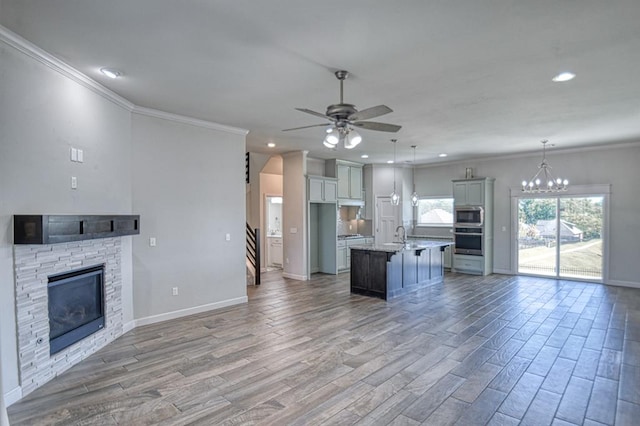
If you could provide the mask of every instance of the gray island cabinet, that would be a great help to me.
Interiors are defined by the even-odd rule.
[[[442,282],[444,277],[443,252],[450,243],[441,241],[413,241],[406,244],[383,244],[357,245],[351,247],[351,272],[350,281],[352,293],[381,298],[387,300],[429,284]]]

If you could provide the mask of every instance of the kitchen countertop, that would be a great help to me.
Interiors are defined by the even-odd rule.
[[[356,245],[349,247],[353,249],[376,251],[396,253],[397,252],[412,251],[416,251],[452,245],[452,242],[444,241],[420,240],[413,240],[405,244],[399,243],[368,244]]]

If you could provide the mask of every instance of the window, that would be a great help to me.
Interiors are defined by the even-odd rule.
[[[425,198],[419,200],[417,208],[417,226],[449,226],[453,225],[453,198]]]

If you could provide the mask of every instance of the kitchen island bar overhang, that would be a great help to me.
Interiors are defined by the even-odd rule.
[[[403,244],[393,243],[358,245],[351,247],[351,265],[350,288],[353,293],[382,298],[388,300],[427,285],[443,282],[444,276],[444,270],[443,255],[445,248],[452,243],[443,241],[418,240]]]

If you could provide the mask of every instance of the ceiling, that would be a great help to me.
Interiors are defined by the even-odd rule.
[[[0,0],[0,23],[139,106],[147,107],[250,130],[246,148],[253,152],[309,151],[309,157],[348,159],[363,162],[381,163],[393,157],[391,138],[398,138],[398,161],[411,161],[415,144],[417,163],[430,163],[541,150],[539,140],[546,139],[558,149],[640,140],[640,32],[640,2],[636,0],[538,0],[534,1],[408,0],[397,2],[376,0],[324,1],[278,0],[266,1],[244,0],[210,1],[126,0],[96,1],[71,0]],[[345,82],[345,101],[362,109],[385,103],[395,112],[372,120],[402,125],[398,134],[362,130],[363,142],[353,150],[330,151],[321,144],[324,134],[322,126],[286,133],[280,129],[323,123],[322,119],[294,110],[295,106],[324,112],[327,105],[339,102],[339,84],[332,72],[345,68],[352,74]],[[124,72],[122,77],[112,81],[99,72],[100,67],[114,67]],[[553,83],[552,76],[569,69],[578,75],[573,81]],[[266,148],[266,142],[276,142],[276,148]],[[371,156],[367,161],[359,158],[364,152]]]

